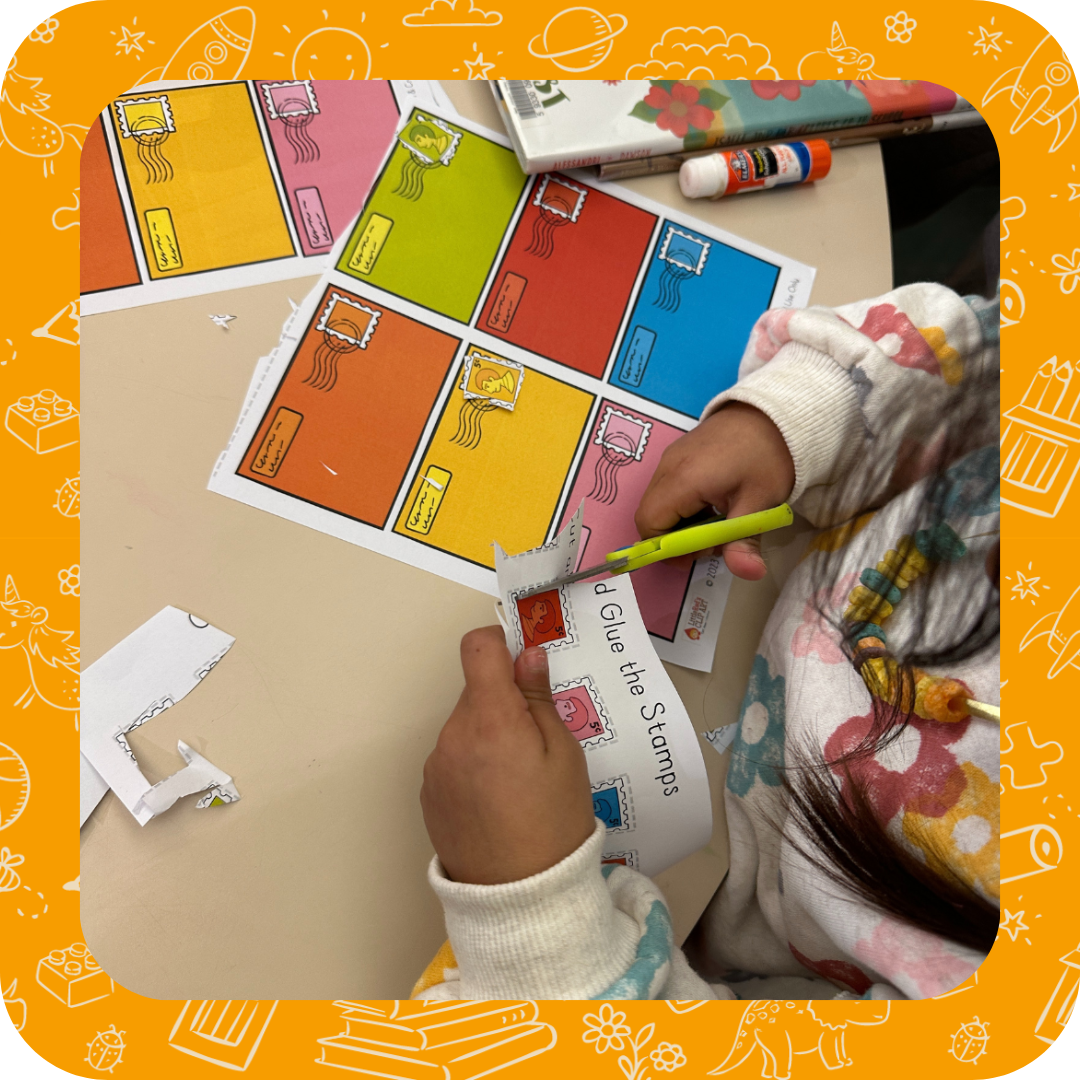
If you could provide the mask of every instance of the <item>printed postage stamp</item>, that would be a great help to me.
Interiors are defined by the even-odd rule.
[[[558,684],[552,688],[553,699],[559,714],[568,728],[585,747],[611,744],[616,736],[610,717],[591,677],[584,676],[579,678]]]
[[[466,399],[487,401],[509,411],[513,411],[520,393],[524,375],[523,365],[472,346],[466,354],[460,387]]]
[[[594,816],[602,820],[609,832],[625,832],[633,829],[633,804],[631,796],[629,779],[625,774],[591,785]]]
[[[577,638],[566,590],[562,588],[555,588],[521,599],[512,595],[517,616],[517,627],[519,638],[523,643],[523,648],[540,645],[548,649],[577,645]],[[520,592],[528,591],[524,587]]]

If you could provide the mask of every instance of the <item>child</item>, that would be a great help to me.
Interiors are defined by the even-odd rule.
[[[664,899],[653,882],[628,867],[600,866],[604,826],[593,819],[584,754],[551,702],[544,650],[532,647],[512,661],[498,627],[474,631],[461,642],[466,687],[425,768],[421,802],[435,851],[428,878],[444,906],[449,941],[413,991],[422,998],[921,998],[943,993],[967,979],[986,956],[998,924],[998,727],[970,710],[998,700],[997,577],[997,304],[922,283],[840,309],[770,310],[756,323],[735,386],[711,402],[700,425],[666,450],[636,515],[641,535],[655,535],[709,505],[733,517],[787,502],[820,529],[776,602],[754,660],[724,792],[731,852],[729,872],[682,950],[674,945]],[[742,541],[722,551],[732,573],[753,580],[766,573],[757,541]]]

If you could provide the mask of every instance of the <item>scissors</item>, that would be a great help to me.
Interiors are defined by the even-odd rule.
[[[619,549],[606,555],[604,563],[582,570],[531,588],[517,599],[523,599],[565,584],[569,584],[605,573],[616,574],[632,572],[659,561],[708,550],[714,547],[791,525],[794,514],[787,503],[767,510],[730,519],[715,515],[708,516],[705,520],[691,519],[681,528]]]

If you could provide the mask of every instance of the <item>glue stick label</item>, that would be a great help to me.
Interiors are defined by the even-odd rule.
[[[797,155],[790,145],[779,145],[732,151],[728,158],[728,166],[738,186],[728,185],[729,193],[746,188],[767,188],[780,184],[799,182],[803,177],[803,170]]]

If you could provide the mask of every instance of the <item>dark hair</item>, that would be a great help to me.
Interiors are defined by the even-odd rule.
[[[991,947],[1000,923],[997,904],[952,870],[945,856],[924,859],[891,835],[875,809],[872,788],[859,766],[897,740],[912,722],[917,669],[930,668],[949,676],[951,666],[995,648],[999,634],[999,596],[996,579],[981,572],[983,556],[969,553],[953,562],[936,562],[906,588],[887,629],[886,652],[896,665],[886,687],[878,683],[865,736],[855,745],[828,759],[822,749],[805,745],[788,751],[785,766],[777,770],[790,820],[785,832],[800,854],[837,885],[885,913],[918,928],[984,952]],[[996,533],[999,492],[997,430],[999,392],[998,363],[966,373],[957,388],[935,387],[919,402],[901,403],[894,433],[902,427],[904,440],[881,431],[866,446],[859,517],[847,521],[848,545],[820,545],[812,555],[811,593],[827,599],[850,557],[868,505],[882,507],[909,484],[911,463],[918,461],[922,498],[913,497],[896,535],[928,535],[947,521],[962,538],[981,537],[984,551]],[[857,650],[859,637],[875,636],[888,611],[884,598],[859,621],[847,622],[819,601],[818,613],[840,638],[844,653],[859,670],[882,652],[880,648]],[[935,852],[931,837],[917,837],[925,852]],[[885,554],[866,548],[870,567]],[[969,565],[978,557],[979,573]]]

